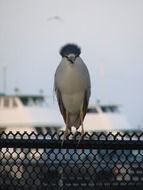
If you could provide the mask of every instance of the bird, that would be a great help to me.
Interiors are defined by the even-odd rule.
[[[84,134],[84,128],[83,123],[87,110],[91,93],[91,84],[89,72],[87,67],[80,56],[81,52],[81,48],[76,44],[70,43],[67,44],[66,44],[62,47],[61,48],[59,52],[62,58],[61,61],[56,70],[54,78],[54,89],[59,107],[61,113],[66,126],[64,133],[63,141],[71,131],[72,127],[75,127],[77,132],[81,125],[81,138]]]
[[[54,21],[54,20],[62,22],[64,20],[59,16],[55,15],[55,16],[48,17],[47,19],[48,23],[50,21]]]

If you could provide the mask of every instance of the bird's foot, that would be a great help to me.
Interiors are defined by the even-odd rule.
[[[62,147],[66,138],[70,133],[72,131],[69,131],[66,127],[66,130],[64,132],[62,141],[61,145]]]
[[[78,141],[78,146],[83,137],[85,133],[84,131],[83,124],[82,124],[81,128],[82,126],[81,130],[81,134],[80,137]]]

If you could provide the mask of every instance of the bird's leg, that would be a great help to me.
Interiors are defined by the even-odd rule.
[[[83,121],[83,116],[84,118],[83,114],[83,110],[81,109],[80,115],[81,127],[81,138],[84,134],[84,130]]]
[[[80,114],[81,128],[81,135],[78,142],[79,145],[80,141],[82,138],[84,134],[84,130],[83,121],[83,112],[81,108]]]
[[[69,114],[70,113],[66,112],[66,123],[65,121],[66,125],[66,128],[64,132],[63,140],[62,141],[62,146],[64,142],[64,141],[68,134],[68,128],[69,118]]]

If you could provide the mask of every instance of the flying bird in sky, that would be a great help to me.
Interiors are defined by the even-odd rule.
[[[66,44],[66,45],[62,47],[60,51],[60,55],[62,56],[62,59],[59,65],[56,70],[55,75],[54,83],[54,87],[56,94],[59,107],[65,123],[66,124],[66,128],[64,134],[64,138],[71,132],[71,128],[74,126],[77,130],[81,125],[81,138],[84,134],[83,121],[86,114],[90,96],[91,92],[91,86],[89,73],[87,67],[83,61],[80,56],[81,50],[77,45],[73,44]]]
[[[47,21],[54,21],[54,20],[62,22],[64,20],[60,17],[58,16],[51,16],[53,17],[49,17],[48,16]]]

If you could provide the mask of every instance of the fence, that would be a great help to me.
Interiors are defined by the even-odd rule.
[[[118,133],[114,134],[110,133],[99,133],[85,134],[79,142],[80,135],[77,133],[76,135],[70,134],[62,145],[63,132],[56,132],[52,134],[37,134],[33,132],[30,134],[25,133],[21,134],[18,132],[14,134],[11,132],[7,134],[4,132],[0,134],[0,189],[3,190],[7,189],[14,190],[56,190],[65,190],[96,189],[120,189],[118,190],[127,189],[143,189],[143,133],[134,133],[130,134],[126,133]]]

